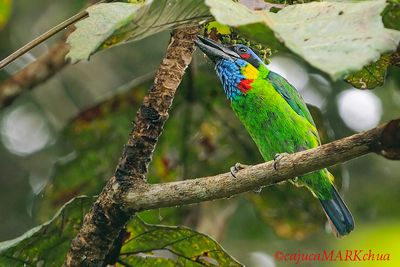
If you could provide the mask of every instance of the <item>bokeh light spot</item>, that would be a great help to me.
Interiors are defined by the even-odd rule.
[[[17,155],[24,156],[31,154],[40,150],[52,141],[53,138],[46,120],[38,110],[34,106],[28,105],[24,105],[16,108],[4,116],[0,127],[1,135],[1,139],[6,148],[12,153]]]
[[[279,74],[291,83],[297,90],[302,91],[305,87],[309,81],[309,77],[303,66],[302,66],[294,60],[288,57],[276,56],[271,59],[271,63],[267,66],[270,70]]]
[[[365,91],[356,89],[349,89],[340,93],[337,98],[339,113],[342,119],[349,128],[357,132],[363,131],[377,126],[380,120],[382,113],[382,105],[380,99],[373,93],[369,91]]]

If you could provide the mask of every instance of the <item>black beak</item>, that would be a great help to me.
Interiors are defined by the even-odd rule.
[[[224,59],[231,60],[231,61],[235,58],[240,58],[240,56],[235,52],[229,48],[225,46],[207,38],[198,35],[198,39],[194,41],[198,47],[215,63],[219,60]]]

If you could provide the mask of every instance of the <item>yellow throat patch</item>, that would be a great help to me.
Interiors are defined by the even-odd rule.
[[[250,64],[248,64],[240,69],[242,73],[246,78],[247,79],[255,80],[258,76],[259,75],[259,71],[253,66]]]

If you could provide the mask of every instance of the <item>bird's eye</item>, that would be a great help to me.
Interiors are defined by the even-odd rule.
[[[238,49],[240,53],[246,53],[247,51],[247,49],[243,47],[241,47]]]

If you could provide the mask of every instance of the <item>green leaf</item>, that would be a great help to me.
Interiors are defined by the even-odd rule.
[[[231,30],[230,27],[221,24],[216,21],[213,21],[206,25],[207,32],[208,31],[212,31],[214,28],[217,32],[218,33],[223,35],[227,35],[231,34]]]
[[[388,4],[382,13],[382,19],[384,24],[386,28],[394,29],[400,31],[400,0],[391,0],[393,1],[388,1]]]
[[[209,237],[185,227],[171,227],[147,224],[137,217],[128,223],[123,244],[118,260],[120,264],[124,263],[130,266],[243,266],[234,259],[215,241]],[[0,266],[61,266],[63,262],[71,241],[76,235],[83,221],[83,217],[92,205],[94,198],[82,196],[71,200],[62,207],[51,220],[30,230],[18,238],[0,243]]]
[[[94,198],[84,197],[73,198],[63,206],[51,220],[30,230],[18,238],[0,243],[0,266],[61,266],[70,245],[71,240],[77,233],[82,223],[84,214],[87,212]]]
[[[352,2],[317,2],[288,6],[276,13],[265,11],[258,12],[247,9],[242,5],[228,0],[206,0],[206,4],[210,7],[211,12],[218,22],[232,26],[238,26],[253,23],[261,23],[265,25],[265,31],[268,35],[267,26],[274,31],[275,35],[291,50],[301,56],[312,65],[327,73],[334,79],[338,79],[352,72],[359,70],[365,65],[379,58],[381,53],[395,50],[400,40],[400,32],[384,28],[380,14],[386,5],[384,0],[374,1]],[[250,27],[247,32],[251,31]]]
[[[123,244],[118,261],[123,266],[152,266],[156,267],[173,266],[185,266],[189,267],[212,266],[243,266],[230,256],[216,241],[205,235],[194,231],[185,227],[170,227],[158,225],[150,225],[145,223],[137,217],[128,224],[127,229],[128,237]]]
[[[0,0],[0,29],[2,29],[4,27],[8,20],[11,14],[12,2],[12,0]]]
[[[345,81],[349,83],[356,88],[361,89],[372,89],[376,87],[382,86],[384,83],[388,67],[392,64],[392,58],[392,54],[385,54],[377,61],[362,68],[363,69],[346,77]],[[399,53],[394,53],[394,55]]]
[[[155,33],[181,25],[190,21],[198,20],[203,20],[210,17],[207,7],[204,4],[204,0],[179,1],[169,0],[158,0],[156,1],[148,0],[143,4],[136,4],[116,2],[112,3],[94,5],[88,8],[89,18],[82,20],[76,24],[77,29],[69,36],[67,41],[70,45],[71,49],[67,56],[73,63],[80,60],[88,59],[90,55],[100,49],[107,48],[120,43],[128,41],[140,40]]]

